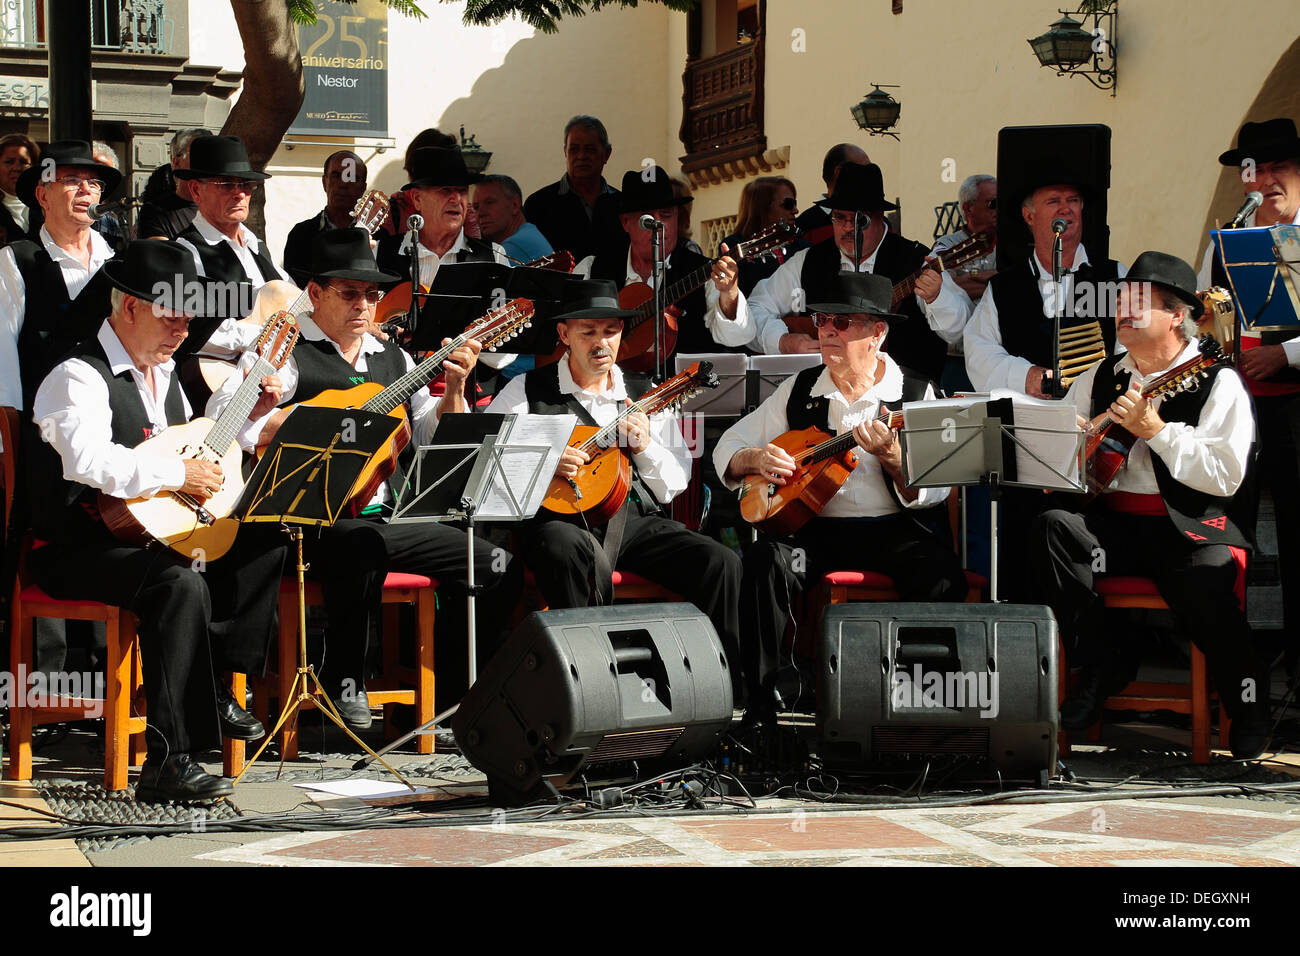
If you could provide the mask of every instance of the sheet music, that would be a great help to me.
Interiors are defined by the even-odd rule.
[[[486,519],[516,517],[516,499],[523,514],[532,514],[539,508],[558,466],[561,455],[578,421],[576,415],[528,415],[516,415],[510,432],[499,439],[498,444],[524,447],[503,448],[499,455],[500,467],[493,471],[490,489],[478,506],[476,517]],[[538,477],[531,489],[527,485],[535,473]]]
[[[1071,486],[1062,482],[1062,475],[1076,480],[1079,475],[1077,410],[1073,404],[1060,401],[1035,398],[1009,389],[999,388],[990,393],[993,400],[1011,398],[1014,404],[1014,433],[1019,442],[1016,447],[1017,484],[1071,491]]]

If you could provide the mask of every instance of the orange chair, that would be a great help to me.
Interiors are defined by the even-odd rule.
[[[867,571],[837,571],[826,573],[821,581],[830,594],[827,603],[838,604],[853,601],[886,602],[902,600],[888,575]],[[967,570],[965,574],[968,585],[967,603],[980,603],[988,586],[988,579],[975,572]]]
[[[367,696],[372,705],[384,705],[384,722],[390,727],[394,705],[415,705],[418,725],[426,723],[435,716],[434,637],[436,581],[426,576],[406,573],[389,573],[384,582],[381,601],[386,610],[396,611],[398,605],[412,605],[416,608],[417,664],[416,668],[402,668],[399,663],[398,629],[394,620],[386,620],[384,629],[383,658],[384,671],[381,680],[367,682]],[[282,580],[279,599],[278,684],[280,707],[289,695],[298,668],[298,595],[296,578]],[[267,681],[254,681],[254,711],[269,730],[277,715],[268,714]],[[282,729],[282,755],[285,760],[297,759],[298,747],[296,721],[292,720]],[[320,584],[309,580],[306,585],[306,602],[309,607],[324,604]],[[434,737],[428,733],[416,737],[417,752],[424,755],[434,753]]]

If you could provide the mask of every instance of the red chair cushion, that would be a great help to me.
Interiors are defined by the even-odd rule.
[[[398,572],[392,572],[387,575],[383,585],[384,589],[420,589],[432,587],[437,587],[437,580],[423,575]]]
[[[629,572],[614,570],[611,575],[612,585],[617,586],[622,584],[642,586],[654,585],[655,583],[633,572]]]
[[[1118,575],[1112,576],[1108,575],[1095,577],[1094,588],[1099,595],[1133,595],[1158,596],[1159,592],[1153,580],[1146,577]],[[1237,569],[1234,585],[1234,593],[1241,607],[1245,607],[1247,554],[1244,549],[1237,547],[1230,547],[1231,556]]]
[[[836,571],[827,573],[824,577],[824,582],[832,586],[853,587],[869,587],[879,589],[890,589],[894,587],[893,581],[888,575],[867,571]]]
[[[100,602],[90,599],[60,599],[54,598],[35,585],[29,585],[22,588],[20,592],[20,600],[25,603],[45,603],[71,607],[100,607],[105,606]]]

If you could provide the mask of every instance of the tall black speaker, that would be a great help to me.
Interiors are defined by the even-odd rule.
[[[829,767],[860,767],[866,764],[903,765],[936,758],[966,762],[1007,779],[1045,782],[1055,768],[1057,732],[1057,625],[1049,608],[1043,606],[970,604],[855,603],[830,606],[822,617],[819,635],[818,726],[824,763]]]
[[[453,731],[465,757],[487,776],[493,802],[510,805],[526,802],[547,792],[546,783],[561,787],[587,766],[634,762],[655,766],[689,761],[713,750],[732,719],[731,667],[711,621],[690,604],[649,604],[536,612],[525,619],[483,671],[462,702],[453,721]]]
[[[1032,252],[1033,242],[1020,210],[1021,193],[1029,179],[1045,165],[1062,170],[1090,188],[1084,207],[1082,241],[1091,262],[1101,264],[1109,257],[1109,228],[1107,224],[1107,193],[1110,183],[1111,129],[1103,124],[1004,127],[998,132],[997,171],[999,200],[997,266],[1000,271],[1025,260]]]

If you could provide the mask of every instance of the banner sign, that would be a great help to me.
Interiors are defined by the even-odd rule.
[[[302,60],[305,92],[303,105],[288,133],[383,138],[388,136],[388,8],[379,0],[359,0],[355,3],[316,0],[317,23],[313,26],[300,25],[296,27]]]

